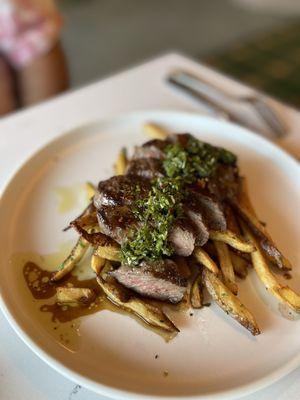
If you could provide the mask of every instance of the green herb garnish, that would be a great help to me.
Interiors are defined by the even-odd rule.
[[[173,177],[180,176],[184,179],[186,183],[191,183],[200,178],[206,178],[213,174],[218,164],[218,163],[231,164],[235,163],[236,159],[235,155],[229,151],[222,148],[216,147],[204,142],[202,142],[190,136],[187,143],[184,147],[179,143],[169,145],[166,149],[166,158],[163,163],[164,169],[168,177]]]
[[[128,234],[129,238],[122,247],[122,257],[125,264],[132,265],[138,265],[142,260],[147,259],[155,260],[159,259],[163,256],[170,256],[173,252],[168,240],[168,235],[169,229],[173,222],[181,213],[183,194],[181,179],[171,179],[166,177],[158,178],[154,181],[149,194],[146,199],[137,200],[133,211],[136,217],[142,224],[138,230],[133,230]]]

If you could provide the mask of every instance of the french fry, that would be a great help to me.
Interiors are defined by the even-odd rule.
[[[252,263],[257,274],[259,278],[269,292],[279,300],[279,302],[285,304],[296,312],[300,314],[300,296],[292,290],[289,286],[279,283],[270,269],[267,261],[255,236],[246,224],[242,222],[241,224],[245,235],[256,247],[256,252],[251,253]]]
[[[113,261],[121,261],[121,256],[120,247],[115,245],[108,245],[106,246],[98,246],[95,251],[95,255],[99,256],[102,258]]]
[[[241,231],[236,218],[230,205],[226,205],[224,209],[225,216],[228,229],[230,231],[234,233],[239,236],[241,235]]]
[[[86,181],[85,186],[87,193],[88,200],[89,199],[91,200],[95,194],[95,193],[97,189],[91,182],[87,182]]]
[[[122,148],[118,155],[115,165],[115,174],[118,175],[124,175],[127,165],[128,162],[127,157],[127,153],[126,148]]]
[[[196,276],[191,286],[190,293],[190,302],[192,306],[194,309],[198,309],[202,307],[202,302],[201,283],[201,278],[202,276],[200,271]]]
[[[247,186],[245,178],[242,180],[240,193],[238,201],[232,202],[232,205],[235,209],[239,216],[249,227],[257,239],[258,239],[262,249],[269,258],[280,268],[286,270],[291,270],[292,267],[289,261],[278,249],[276,245],[268,232],[261,222],[258,219],[252,206],[248,192]]]
[[[101,257],[96,254],[96,250],[94,250],[94,251],[91,258],[91,266],[92,270],[97,274],[95,275],[99,275],[101,271],[105,264],[105,259]]]
[[[157,139],[162,140],[166,139],[168,135],[168,133],[166,130],[159,126],[155,124],[149,123],[143,125],[143,129],[146,135],[153,139]]]
[[[200,247],[196,247],[198,248],[195,248],[194,253],[193,253],[196,259],[199,263],[203,265],[208,269],[215,274],[219,274],[219,270],[216,264],[204,249]]]
[[[75,224],[80,226],[83,228],[98,224],[97,223],[97,219],[96,210],[94,206],[93,202],[90,202],[88,206],[83,210],[83,212],[72,221],[71,221],[67,227],[62,230],[66,231],[72,227],[74,227]]]
[[[230,255],[232,262],[234,271],[237,276],[242,279],[245,279],[248,274],[248,264],[246,260],[242,257],[239,256],[239,255],[232,251],[230,251]]]
[[[75,222],[76,223],[72,223],[72,227],[74,227],[79,234],[91,245],[94,247],[105,246],[114,246],[115,243],[114,240],[104,234],[100,232],[91,232],[95,229],[93,227],[83,228]]]
[[[221,308],[228,314],[248,330],[254,335],[260,334],[260,331],[255,319],[251,313],[241,302],[225,285],[217,276],[213,274],[208,270],[204,268],[203,271],[203,281],[208,291],[212,297]]]
[[[235,281],[235,278],[234,271],[231,259],[229,250],[226,244],[222,242],[215,241],[214,244],[216,248],[221,269],[225,285],[232,291],[232,293],[236,295],[238,292],[238,287]]]
[[[130,313],[134,314],[152,327],[160,329],[164,331],[175,333],[180,331],[178,329],[166,315],[158,308],[150,304],[144,302],[140,299],[133,296],[125,297],[123,289],[119,284],[115,283],[106,282],[101,276],[97,276],[97,281],[109,300],[117,306]]]
[[[227,244],[233,248],[240,251],[247,253],[252,253],[255,249],[255,248],[252,243],[250,243],[244,240],[231,231],[227,230],[225,231],[210,231],[209,234],[210,239],[214,240],[215,241],[219,241]]]
[[[57,304],[63,305],[76,306],[85,306],[91,303],[96,297],[95,293],[92,289],[86,288],[64,287],[57,287],[56,292],[56,300]]]
[[[58,281],[68,274],[68,273],[72,271],[74,267],[78,264],[85,254],[89,246],[89,243],[82,237],[80,237],[68,256],[63,262],[58,269],[53,275],[51,279],[51,281],[55,282]]]

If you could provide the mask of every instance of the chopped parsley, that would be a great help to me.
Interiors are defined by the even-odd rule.
[[[129,238],[122,247],[122,256],[123,262],[129,265],[138,265],[142,260],[147,259],[156,260],[162,258],[162,256],[170,256],[173,252],[168,240],[168,235],[169,229],[173,222],[181,213],[183,194],[184,193],[181,179],[171,179],[166,177],[162,177],[156,179],[153,183],[148,198],[137,200],[133,211],[136,217],[141,223],[140,229],[129,231]]]
[[[206,178],[213,174],[219,162],[226,164],[232,164],[236,162],[236,156],[228,150],[210,145],[210,144],[200,141],[190,136],[187,143],[184,147],[179,143],[171,144],[166,148],[166,158],[163,163],[164,169],[168,177],[175,177],[180,176],[184,179],[186,183],[191,183],[200,178]]]
[[[171,226],[176,218],[181,215],[183,206],[183,201],[186,196],[186,186],[193,183],[198,179],[207,178],[213,174],[217,167],[218,163],[233,164],[236,162],[236,156],[232,153],[222,148],[216,147],[198,140],[189,135],[187,142],[184,146],[178,142],[166,146],[165,151],[165,158],[163,162],[163,166],[164,176],[157,178],[152,181],[151,190],[146,198],[138,199],[135,203],[135,207],[133,211],[137,219],[140,223],[138,228],[133,229],[129,232],[128,237],[121,249],[123,262],[128,265],[135,266],[139,265],[142,260],[158,260],[165,256],[172,256],[173,250],[168,241],[168,236]],[[136,192],[139,193],[140,189],[137,184]]]

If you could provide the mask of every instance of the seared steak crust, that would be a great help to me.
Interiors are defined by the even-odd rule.
[[[160,160],[153,158],[142,158],[138,159],[134,159],[130,161],[128,165],[126,170],[126,174],[130,176],[135,176],[140,177],[146,179],[152,179],[156,177],[161,177],[163,176],[162,169],[162,164]]]
[[[118,175],[104,181],[101,181],[98,186],[98,190],[94,197],[94,204],[97,209],[101,208],[101,206],[116,206],[131,205],[137,197],[141,198],[147,195],[150,189],[150,184],[145,180],[134,176]]]
[[[171,143],[170,141],[166,140],[164,141],[156,139],[154,139],[145,143],[141,146],[136,146],[135,149],[132,159],[150,158],[159,159],[163,160],[165,157],[164,149],[165,149],[167,145]]]
[[[103,206],[98,209],[97,214],[98,221],[101,232],[110,237],[120,244],[124,243],[128,236],[129,231],[134,227],[138,227],[138,222],[129,206],[119,206],[113,207],[107,206]]]

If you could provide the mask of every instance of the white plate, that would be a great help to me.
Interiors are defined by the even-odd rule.
[[[204,398],[235,398],[254,391],[282,377],[300,364],[300,320],[290,321],[281,317],[275,305],[252,273],[248,279],[240,284],[240,297],[254,313],[263,333],[254,338],[214,305],[195,312],[192,317],[188,314],[174,316],[182,331],[174,340],[167,344],[160,337],[145,329],[132,318],[106,311],[84,318],[80,328],[81,335],[79,350],[73,351],[60,344],[38,313],[32,313],[32,304],[25,292],[21,268],[9,262],[14,253],[32,251],[44,254],[56,251],[61,243],[76,236],[74,232],[63,233],[61,229],[80,210],[76,209],[66,214],[58,214],[55,189],[60,186],[71,185],[89,180],[94,182],[112,175],[112,165],[121,146],[131,147],[146,140],[141,133],[141,124],[150,120],[164,125],[171,131],[192,133],[204,140],[227,147],[238,154],[242,173],[247,176],[253,201],[259,216],[268,223],[268,227],[279,246],[296,267],[300,262],[299,242],[300,232],[300,171],[297,163],[285,153],[269,142],[246,130],[228,123],[184,113],[160,112],[140,112],[102,121],[74,130],[49,144],[25,163],[11,181],[2,196],[0,210],[0,282],[2,298],[2,308],[13,327],[30,348],[50,365],[69,378],[101,394],[115,398],[185,397]],[[300,270],[295,268],[291,285],[296,289],[300,289]],[[168,376],[164,377],[164,371],[168,371]]]

